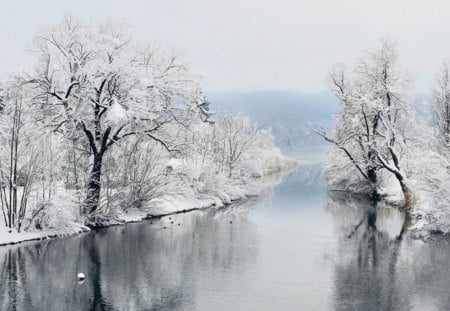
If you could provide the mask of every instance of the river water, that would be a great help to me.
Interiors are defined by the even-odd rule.
[[[395,209],[370,207],[365,201],[339,194],[327,194],[320,173],[320,164],[311,161],[300,166],[262,196],[223,210],[198,211],[156,221],[109,228],[79,236],[0,248],[0,310],[315,310],[450,310],[450,249],[447,238],[435,237],[426,241],[411,237],[407,232],[401,235],[405,215]],[[81,271],[87,276],[84,282],[78,282],[76,276]]]

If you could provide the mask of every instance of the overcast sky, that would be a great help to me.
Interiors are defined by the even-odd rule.
[[[379,38],[387,35],[399,43],[401,61],[415,81],[416,91],[427,91],[441,61],[446,58],[450,59],[450,2],[446,0],[283,0],[90,0],[42,0],[36,1],[0,0],[0,74],[20,67],[24,56],[24,49],[38,28],[46,24],[60,21],[66,12],[95,21],[101,21],[111,17],[129,23],[138,36],[144,39],[158,42],[161,46],[180,53],[195,71],[203,76],[205,88],[210,91],[286,90],[304,92],[314,92],[327,90],[327,73],[332,65],[338,62],[352,62],[364,51],[374,48]]]

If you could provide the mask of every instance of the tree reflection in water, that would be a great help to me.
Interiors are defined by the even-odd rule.
[[[409,215],[393,207],[376,205],[363,198],[346,195],[342,193],[330,193],[328,198],[327,209],[333,216],[338,233],[341,237],[339,241],[338,252],[334,270],[334,285],[333,306],[335,310],[440,310],[450,306],[449,295],[441,290],[439,283],[447,283],[450,278],[450,270],[441,271],[435,267],[449,267],[450,250],[447,244],[447,238],[441,237],[424,242],[419,239],[415,239],[407,229],[411,223],[411,219]]]
[[[448,286],[450,282],[450,238],[433,236],[426,240],[416,238],[407,230],[408,220],[399,209],[372,205],[364,199],[334,193],[327,197],[319,178],[320,166],[302,166],[286,178],[275,190],[275,196],[269,188],[267,194],[231,208],[219,211],[212,210],[176,216],[181,225],[172,225],[168,219],[154,222],[121,226],[75,237],[0,248],[0,310],[238,310],[242,309],[277,310],[448,310],[450,305]],[[78,284],[76,277],[79,272],[85,273],[87,278],[83,284]],[[249,218],[244,214],[253,208],[258,208]],[[328,213],[322,209],[326,199]]]
[[[197,212],[176,216],[181,225],[162,230],[164,220],[152,224],[130,224],[126,226],[105,229],[78,237],[50,240],[19,247],[15,246],[0,249],[0,310],[154,310],[195,309],[197,293],[208,281],[207,276],[210,269],[221,270],[225,277],[228,269],[240,269],[242,274],[251,269],[252,260],[257,256],[256,248],[248,248],[257,242],[253,227],[247,222],[245,217],[235,217],[231,226],[229,221],[233,216],[229,210],[225,216],[222,211]],[[87,277],[84,283],[78,284],[76,276],[79,272],[85,273]]]

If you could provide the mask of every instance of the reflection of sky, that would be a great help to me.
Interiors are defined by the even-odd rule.
[[[320,165],[313,165],[301,166],[289,175],[276,187],[273,199],[269,206],[254,211],[252,219],[257,227],[260,238],[260,259],[258,263],[259,270],[266,271],[258,275],[258,281],[267,284],[267,289],[261,290],[260,297],[262,310],[323,310],[327,309],[331,293],[329,285],[331,281],[330,260],[333,256],[335,239],[332,234],[332,228],[330,216],[322,208],[325,201],[324,189],[320,174]],[[278,297],[274,298],[274,291]]]

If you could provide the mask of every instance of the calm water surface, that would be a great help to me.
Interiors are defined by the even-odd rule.
[[[261,197],[221,211],[208,210],[175,216],[174,224],[167,218],[157,221],[109,228],[96,232],[74,237],[0,248],[0,310],[315,310],[450,310],[450,247],[446,238],[433,238],[425,242],[405,234],[400,237],[405,216],[395,209],[373,208],[363,201],[336,194],[328,195],[320,177],[320,163],[303,164]],[[78,272],[86,273],[87,280],[78,284],[76,277]]]

